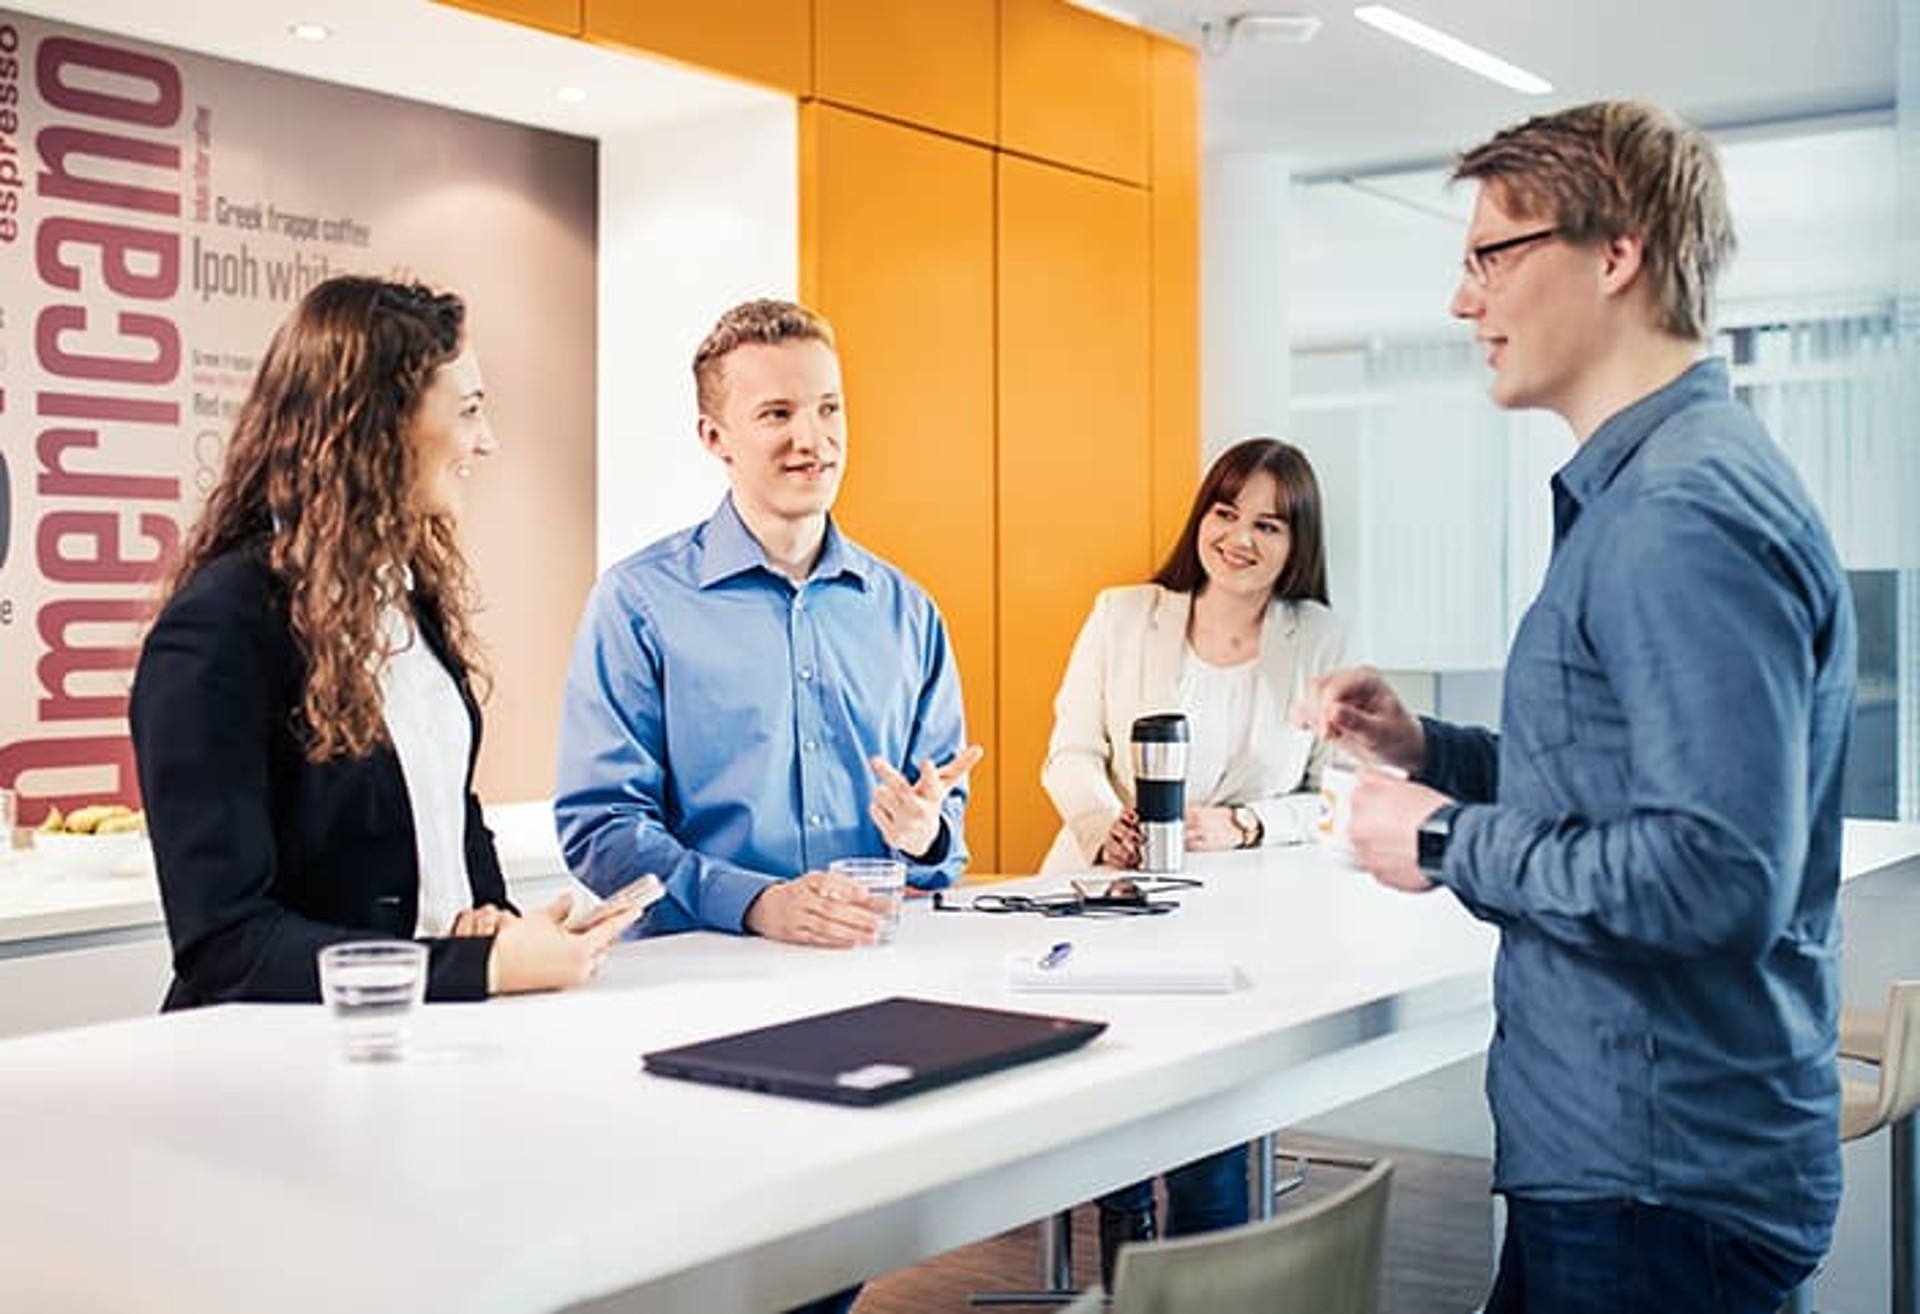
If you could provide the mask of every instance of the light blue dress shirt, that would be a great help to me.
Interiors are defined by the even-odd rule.
[[[806,582],[798,586],[770,566],[728,497],[705,523],[653,543],[607,570],[593,590],[577,637],[566,685],[555,810],[562,851],[574,875],[603,896],[648,871],[660,875],[668,892],[640,924],[641,935],[703,927],[738,931],[749,903],[766,887],[847,856],[899,856],[909,861],[909,881],[926,889],[946,885],[965,867],[964,782],[943,801],[943,832],[929,855],[893,854],[868,813],[876,782],[868,758],[879,755],[913,780],[924,757],[943,764],[966,744],[960,682],[944,623],[928,595],[896,569],[848,540],[829,522],[819,559]]]
[[[1842,784],[1856,679],[1852,600],[1829,536],[1802,484],[1752,413],[1732,399],[1725,364],[1707,360],[1605,422],[1556,476],[1554,553],[1539,595],[1518,629],[1506,668],[1502,736],[1430,722],[1424,778],[1460,798],[1492,801],[1458,812],[1440,880],[1475,913],[1501,928],[1487,1084],[1497,1130],[1495,1189],[1549,1201],[1629,1198],[1691,1211],[1801,1263],[1817,1260],[1829,1242],[1841,1190],[1836,1061]]]

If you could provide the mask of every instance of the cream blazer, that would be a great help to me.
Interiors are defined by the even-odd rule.
[[[1129,749],[1132,721],[1143,714],[1178,710],[1176,693],[1192,600],[1191,595],[1148,584],[1103,590],[1075,643],[1055,704],[1055,719],[1041,780],[1064,824],[1041,868],[1045,874],[1088,869],[1118,812],[1135,805]],[[1286,713],[1312,678],[1345,665],[1346,629],[1328,608],[1314,601],[1276,602],[1268,608],[1258,660],[1282,724],[1258,735],[1227,765],[1218,801],[1249,806],[1262,820],[1265,845],[1298,843],[1311,837],[1318,810],[1319,773],[1328,749],[1305,731],[1283,723]]]

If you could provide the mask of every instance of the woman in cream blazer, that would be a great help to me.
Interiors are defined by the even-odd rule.
[[[1251,509],[1278,512],[1289,538],[1258,627],[1258,686],[1244,734],[1236,732],[1217,782],[1189,790],[1188,847],[1223,847],[1296,843],[1312,838],[1318,807],[1319,774],[1328,749],[1285,718],[1311,679],[1345,665],[1345,629],[1327,605],[1318,481],[1299,450],[1276,440],[1252,438],[1218,457],[1198,491],[1180,540],[1154,582],[1102,591],[1078,637],[1055,701],[1055,720],[1042,781],[1064,823],[1041,869],[1053,873],[1119,864],[1101,850],[1118,823],[1124,828],[1136,805],[1128,750],[1132,721],[1145,713],[1194,710],[1181,704],[1183,665],[1191,666],[1190,632],[1217,567],[1208,565],[1208,539],[1259,533],[1260,516],[1227,510],[1228,524],[1209,526],[1254,485],[1272,490],[1278,505]],[[1195,759],[1219,758],[1195,745]],[[1195,718],[1195,734],[1207,724]]]
[[[1043,782],[1064,824],[1042,871],[1139,866],[1141,837],[1129,760],[1130,726],[1141,714],[1181,710],[1191,725],[1186,843],[1193,850],[1301,842],[1313,835],[1324,746],[1287,721],[1287,711],[1314,677],[1346,665],[1343,629],[1328,608],[1320,495],[1311,467],[1298,449],[1272,439],[1249,439],[1217,458],[1197,491],[1181,537],[1152,583],[1102,591],[1077,640],[1058,694]],[[1247,1154],[1243,1145],[1168,1171],[1167,1234],[1181,1235],[1238,1225],[1248,1220]],[[1109,1291],[1120,1246],[1159,1233],[1152,1181],[1141,1181],[1098,1198],[1102,1274]]]

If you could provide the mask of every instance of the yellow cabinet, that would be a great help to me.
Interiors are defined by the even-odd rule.
[[[1152,516],[1155,561],[1170,551],[1181,529],[1199,476],[1200,450],[1199,198],[1200,194],[1197,54],[1190,48],[1161,38],[1152,42],[1151,226],[1153,443],[1152,464]]]
[[[1143,580],[1152,568],[1148,195],[1143,190],[1003,154],[999,171],[999,337],[998,542],[1001,567],[999,632],[1000,860],[1006,871],[1033,870],[1059,824],[1038,780],[1052,723],[1052,700],[1077,631],[1099,587]]]
[[[827,101],[984,143],[995,142],[998,106],[997,0],[815,0],[816,95]]]
[[[812,90],[810,0],[699,0],[698,4],[675,0],[584,0],[585,35],[591,40],[660,56],[803,96]]]
[[[932,595],[947,621],[959,662],[972,738],[988,751],[973,775],[968,825],[974,871],[997,871],[995,784],[1000,768],[993,714],[996,677],[993,445],[994,425],[993,153],[985,148],[817,103],[802,110],[802,297],[832,320],[841,350],[849,430],[848,465],[835,516],[850,535],[900,566]]]
[[[1001,0],[1000,144],[1005,149],[1144,186],[1149,172],[1150,38],[1143,32],[1058,0]]]
[[[583,25],[583,0],[438,0],[443,4],[569,36],[580,35]]]

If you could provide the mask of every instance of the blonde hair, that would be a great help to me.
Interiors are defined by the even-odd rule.
[[[1639,238],[1662,329],[1685,338],[1704,341],[1711,329],[1714,283],[1735,249],[1736,241],[1717,154],[1705,134],[1660,107],[1635,101],[1601,101],[1530,119],[1459,156],[1452,177],[1498,185],[1504,207],[1524,217],[1550,219],[1565,240],[1602,242],[1630,234]]]
[[[832,328],[823,317],[797,303],[772,299],[757,299],[741,303],[725,312],[696,350],[692,363],[700,414],[711,415],[720,407],[724,383],[723,368],[725,357],[744,344],[775,345],[792,341],[819,341],[830,349],[836,349]]]

